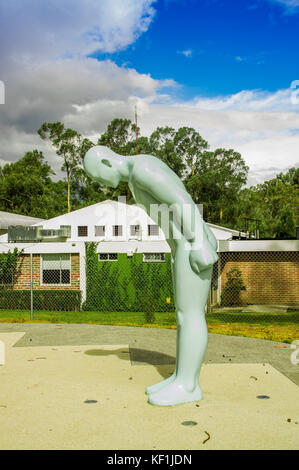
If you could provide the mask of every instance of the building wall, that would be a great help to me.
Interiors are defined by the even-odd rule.
[[[63,285],[59,286],[55,285],[41,285],[41,255],[37,254],[33,254],[32,258],[33,274],[33,289],[38,290],[80,290],[80,258],[78,253],[71,253],[71,285],[67,286]],[[16,280],[13,286],[13,290],[30,290],[30,254],[24,254],[20,259],[17,266],[17,270],[20,274],[16,276]]]
[[[226,274],[234,267],[239,268],[242,273],[243,282],[246,286],[246,290],[241,292],[241,299],[244,304],[267,304],[294,305],[299,304],[299,252],[224,252],[220,254],[221,284],[221,294],[225,287],[227,280]]]

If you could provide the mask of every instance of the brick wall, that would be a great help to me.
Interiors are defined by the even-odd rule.
[[[55,285],[41,285],[41,255],[35,253],[32,257],[33,275],[33,289],[38,290],[44,290],[42,289],[51,290],[80,290],[80,261],[79,254],[75,253],[71,253],[71,284],[68,286],[63,285],[59,286]],[[13,288],[15,290],[30,290],[30,255],[25,254],[21,256],[17,266],[17,270],[19,273],[16,277]]]
[[[299,304],[299,252],[230,252],[228,253],[221,253],[220,258],[221,280],[221,291],[223,292],[227,279],[226,274],[234,267],[238,267],[242,273],[243,281],[247,289],[241,292],[241,300],[246,304],[267,304],[294,305]]]

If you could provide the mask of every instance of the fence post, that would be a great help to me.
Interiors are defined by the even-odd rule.
[[[30,253],[30,317],[32,321],[33,319],[33,266],[32,253]]]
[[[218,255],[219,259],[218,257],[217,267],[218,269],[217,290],[217,305],[220,306],[221,302],[221,265],[221,260],[222,252],[219,252]]]

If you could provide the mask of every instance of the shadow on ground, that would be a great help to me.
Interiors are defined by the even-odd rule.
[[[168,365],[175,365],[176,361],[174,357],[160,352],[134,348],[129,348],[129,351],[123,348],[113,350],[101,349],[93,349],[85,351],[85,354],[93,356],[98,356],[100,357],[114,355],[123,360],[130,361],[132,365],[153,365],[162,378],[168,378],[173,372],[173,366],[170,370],[164,366]]]

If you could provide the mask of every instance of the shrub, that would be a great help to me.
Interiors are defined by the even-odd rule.
[[[221,306],[227,306],[242,305],[241,296],[241,291],[246,290],[246,287],[243,282],[242,274],[239,268],[234,267],[226,274],[227,280],[225,287],[221,296]]]

